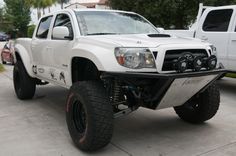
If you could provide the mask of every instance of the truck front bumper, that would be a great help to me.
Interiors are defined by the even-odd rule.
[[[140,79],[145,81],[152,80],[152,82],[156,80],[156,82],[162,84],[157,85],[153,84],[153,87],[151,88],[152,92],[153,90],[152,97],[148,102],[150,104],[146,104],[143,106],[153,109],[159,109],[171,107],[178,106],[182,105],[190,99],[195,95],[203,91],[208,88],[208,86],[215,82],[221,76],[227,72],[223,69],[215,69],[217,70],[205,71],[196,72],[180,73],[170,73],[166,74],[152,73],[144,73],[122,72],[107,72],[103,73],[103,78],[114,78],[123,81],[132,81],[132,79]],[[147,103],[147,99],[146,102]]]

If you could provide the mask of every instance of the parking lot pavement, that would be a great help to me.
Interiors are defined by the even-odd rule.
[[[235,103],[236,99],[236,79],[225,78],[218,82],[221,89],[221,106],[219,112],[213,119],[202,125],[192,125],[184,122],[179,119],[172,109],[168,109],[157,111],[147,110],[142,108],[135,112],[125,117],[115,119],[115,126],[113,138],[110,144],[105,148],[97,152],[90,154],[82,152],[75,147],[72,142],[68,132],[65,120],[64,106],[68,90],[56,86],[50,85],[38,87],[35,96],[32,100],[22,101],[18,100],[14,93],[12,79],[12,66],[5,65],[6,72],[0,74],[0,127],[0,155],[23,156],[41,155],[60,156],[94,155],[103,156],[109,155],[118,156],[126,156],[128,155],[141,156],[218,156],[225,155],[232,156],[236,155],[236,107]]]

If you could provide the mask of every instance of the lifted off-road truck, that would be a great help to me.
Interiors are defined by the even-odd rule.
[[[195,39],[179,38],[165,34],[160,34],[156,28],[144,18],[136,13],[119,11],[91,10],[65,10],[42,17],[35,31],[32,39],[21,38],[16,41],[15,48],[14,85],[15,91],[18,98],[23,100],[33,98],[35,93],[36,85],[51,83],[70,89],[68,95],[65,108],[66,112],[66,120],[71,137],[79,149],[86,151],[92,151],[97,150],[107,145],[111,141],[113,130],[113,122],[115,118],[128,114],[136,110],[140,107],[148,108],[154,110],[173,107],[180,118],[191,123],[201,123],[212,118],[216,113],[218,109],[220,101],[220,95],[219,90],[215,82],[224,72],[222,69],[217,69],[217,59],[213,54],[211,45]]]

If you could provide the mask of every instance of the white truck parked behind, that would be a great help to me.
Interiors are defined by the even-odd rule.
[[[202,40],[210,43],[214,45],[215,49],[217,52],[218,61],[222,64],[224,68],[228,70],[229,73],[236,73],[236,5],[228,6],[215,7],[211,7],[203,6],[201,3],[200,6],[196,22],[189,30],[165,30],[162,32],[172,34],[177,36],[198,38]]]
[[[119,11],[89,10],[64,10],[50,14],[41,18],[39,23],[36,28],[32,39],[26,38],[21,38],[16,40],[15,48],[14,85],[15,91],[18,98],[23,100],[33,98],[35,91],[36,85],[51,83],[70,89],[68,95],[65,108],[67,125],[72,139],[77,147],[85,151],[92,151],[97,150],[105,146],[110,142],[113,131],[114,118],[122,116],[143,107],[155,110],[166,108],[173,107],[181,119],[191,123],[201,123],[212,118],[217,112],[220,102],[220,95],[219,90],[215,82],[224,72],[222,69],[216,69],[217,59],[212,53],[211,45],[194,39],[179,38],[164,34],[160,34],[154,26],[144,18],[136,13]]]

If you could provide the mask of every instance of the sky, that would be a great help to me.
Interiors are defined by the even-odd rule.
[[[37,13],[36,9],[32,9],[31,12],[31,24],[36,24],[38,20],[37,17]],[[64,5],[66,6],[68,5],[76,2],[81,3],[97,2],[100,0],[69,0],[71,1],[67,4]],[[55,11],[60,9],[60,5],[53,5],[51,8],[51,12]],[[4,4],[3,0],[0,0],[0,7],[3,7],[4,5]],[[48,9],[46,7],[45,12],[48,13]]]
[[[1,8],[4,4],[3,0],[0,0],[0,6]]]

